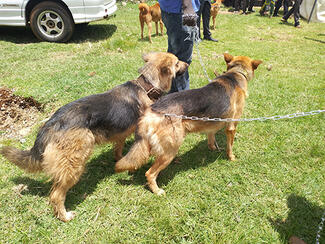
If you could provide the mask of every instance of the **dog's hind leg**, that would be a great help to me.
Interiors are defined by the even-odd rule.
[[[146,175],[148,185],[152,192],[158,195],[164,195],[165,193],[166,192],[162,189],[158,187],[156,180],[158,176],[159,173],[168,166],[175,157],[177,153],[177,150],[172,153],[170,151],[168,154],[162,155],[157,157],[154,163],[150,169],[145,173],[145,177]]]
[[[122,137],[124,138],[119,138],[119,139],[115,141],[114,150],[114,157],[115,161],[119,161],[123,156],[122,154],[125,143],[126,137]]]
[[[149,144],[146,140],[142,139],[138,139],[131,148],[129,152],[120,160],[116,163],[115,167],[115,171],[118,172],[122,172],[127,170],[132,171],[139,169],[142,165],[146,164],[149,158],[150,154],[150,149]]]
[[[151,35],[152,29],[152,25],[150,21],[148,24],[148,34],[150,43],[152,43]]]
[[[208,148],[212,151],[218,150],[220,152],[221,150],[217,143],[215,139],[215,133],[213,132],[211,132],[207,134],[208,140]]]
[[[67,212],[64,204],[68,190],[76,184],[84,171],[85,164],[93,149],[95,141],[93,134],[89,131],[84,129],[78,129],[69,131],[57,136],[57,139],[49,143],[44,152],[44,171],[52,177],[53,183],[50,195],[50,202],[53,207],[55,216],[65,222],[72,220],[75,214],[72,212]]]
[[[156,32],[157,37],[159,35],[158,28],[158,22],[155,22]]]

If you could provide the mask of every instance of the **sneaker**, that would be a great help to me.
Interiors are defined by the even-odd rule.
[[[298,25],[294,27],[298,28],[302,28],[302,26],[300,25]]]
[[[248,12],[253,13],[256,11],[252,9],[250,10],[248,10]]]
[[[282,17],[281,22],[286,23],[287,23],[287,20],[283,18]]]

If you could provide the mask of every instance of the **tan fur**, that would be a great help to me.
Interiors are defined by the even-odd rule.
[[[144,23],[146,23],[148,27],[148,35],[150,43],[152,43],[151,34],[152,30],[152,26],[151,22],[155,22],[156,30],[156,34],[157,36],[159,34],[158,29],[158,21],[160,25],[161,35],[163,35],[163,23],[161,17],[161,12],[159,3],[154,4],[154,5],[149,7],[146,3],[140,3],[139,6],[139,12],[140,10],[139,17],[141,29],[141,39],[143,39],[143,35]]]
[[[217,15],[220,9],[221,5],[221,3],[224,1],[222,0],[217,0],[215,3],[211,4],[210,15],[213,21],[213,25],[212,29],[215,30],[216,24],[215,22],[216,18]]]
[[[121,172],[127,170],[134,171],[146,163],[151,155],[155,156],[155,161],[151,167],[146,173],[147,182],[152,192],[159,195],[164,194],[164,191],[158,187],[156,180],[159,172],[168,166],[175,156],[187,133],[206,133],[208,136],[208,147],[212,150],[216,150],[215,133],[224,127],[227,139],[227,153],[229,160],[236,160],[232,150],[236,128],[238,122],[209,122],[186,120],[173,117],[166,117],[162,114],[157,113],[148,108],[138,124],[137,133],[137,137],[142,139],[137,140],[127,155],[117,162],[115,168],[116,172]],[[263,61],[257,60],[251,60],[250,58],[241,56],[235,57],[228,54],[223,54],[228,68],[228,72],[235,76],[239,85],[230,93],[231,88],[229,83],[222,80],[222,78],[213,80],[226,88],[226,92],[230,94],[230,108],[222,115],[226,118],[240,118],[243,111],[247,89],[247,83],[253,76],[253,70]],[[182,108],[176,103],[167,110],[172,113],[181,114]]]
[[[86,162],[90,156],[95,145],[105,143],[109,141],[114,143],[114,156],[116,160],[121,159],[124,145],[126,138],[132,134],[135,130],[137,120],[134,124],[127,129],[120,133],[116,133],[108,138],[103,134],[103,129],[101,128],[91,130],[86,128],[78,128],[63,130],[55,130],[51,126],[47,131],[47,140],[45,144],[45,149],[42,155],[42,160],[38,161],[33,160],[31,150],[27,151],[23,151],[10,147],[3,147],[0,151],[6,158],[21,168],[29,172],[43,171],[52,178],[53,184],[50,195],[50,202],[53,207],[55,216],[65,222],[70,220],[76,215],[72,212],[67,212],[64,204],[67,191],[78,182],[81,176],[84,171]],[[141,77],[144,76],[151,85],[166,92],[170,89],[172,80],[178,72],[184,73],[188,66],[185,62],[179,61],[175,55],[168,53],[150,53],[143,56],[146,63],[142,69],[140,69]],[[128,94],[126,89],[120,87],[115,89],[111,96],[122,96],[127,103],[129,100],[128,96],[136,96],[139,103],[139,112],[140,114],[153,103],[149,98],[146,91],[139,87],[138,94]],[[138,80],[132,81],[132,83],[138,86]],[[105,127],[105,130],[114,129]],[[108,106],[114,106],[113,103]]]

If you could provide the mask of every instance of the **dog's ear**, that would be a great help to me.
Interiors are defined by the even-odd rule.
[[[263,62],[260,60],[253,60],[252,62],[252,66],[254,70],[258,68],[257,67]]]
[[[228,53],[224,53],[224,58],[226,62],[227,63],[231,62],[233,60],[233,56]]]
[[[144,76],[147,80],[151,82],[153,86],[159,87],[159,72],[156,66],[150,62],[148,60],[143,67],[138,70],[138,72]]]
[[[148,61],[150,60],[154,57],[155,53],[153,52],[149,53],[147,53],[142,55],[142,59],[146,62],[150,62]]]
[[[171,74],[172,73],[171,69],[167,66],[162,66],[164,67],[161,67],[160,71],[162,75],[166,76]]]

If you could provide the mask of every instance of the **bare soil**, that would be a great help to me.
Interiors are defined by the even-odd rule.
[[[38,119],[43,108],[42,104],[38,102],[32,97],[23,97],[13,94],[13,90],[4,87],[0,87],[0,139],[9,138],[21,138],[27,135],[30,131],[31,127],[35,125]]]

